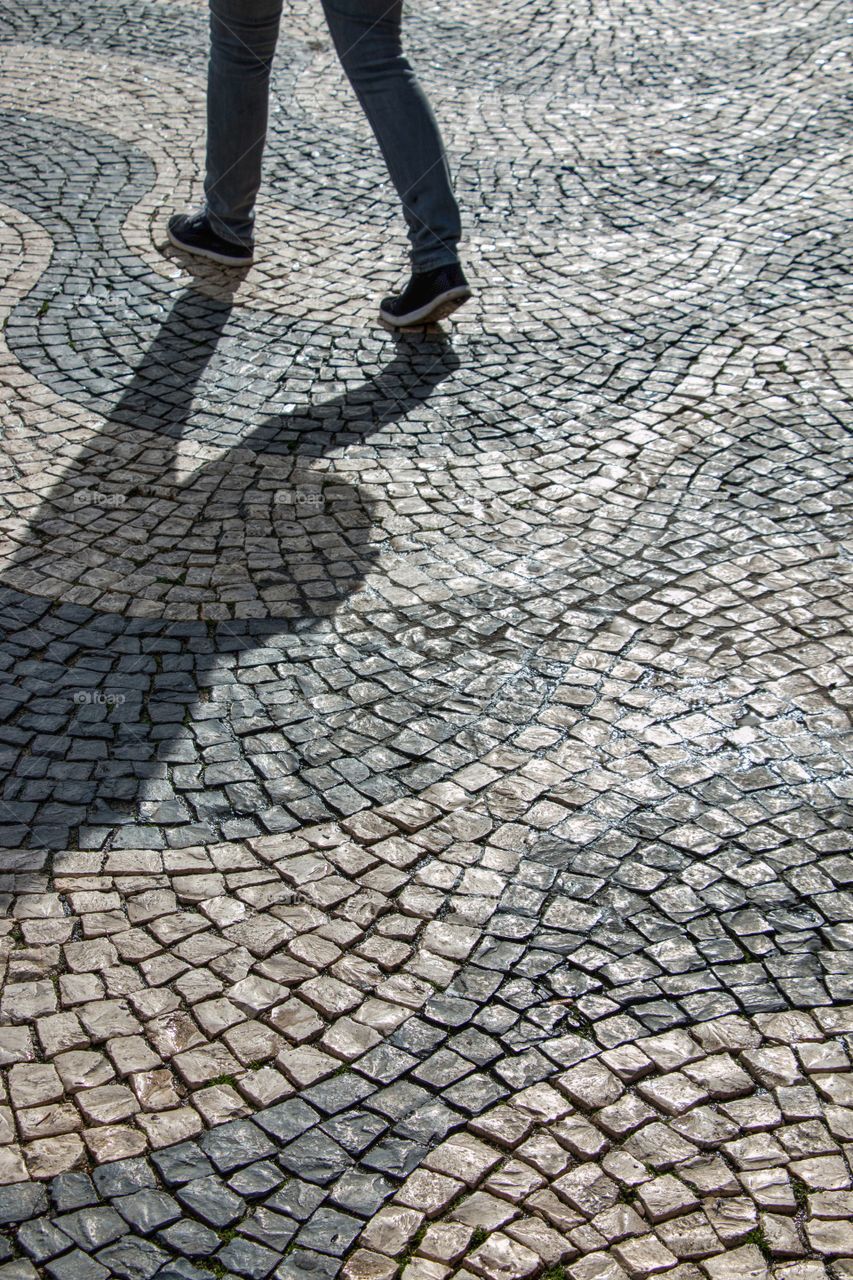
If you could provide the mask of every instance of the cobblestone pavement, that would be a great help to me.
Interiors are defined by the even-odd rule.
[[[850,595],[844,281],[849,192],[844,87],[848,11],[836,1],[462,0],[411,5],[408,40],[437,106],[459,179],[476,300],[442,329],[393,337],[375,325],[376,299],[402,275],[403,227],[372,140],[336,65],[316,3],[291,6],[281,41],[257,266],[244,273],[197,270],[163,246],[165,215],[199,196],[206,22],[202,0],[42,0],[3,8],[0,83],[0,396],[3,404],[0,857],[0,1279],[234,1280],[626,1280],[850,1280],[853,1275],[853,865],[849,819]]]

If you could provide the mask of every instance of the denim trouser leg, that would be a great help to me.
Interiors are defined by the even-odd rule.
[[[401,49],[402,0],[354,0],[323,0],[326,18],[340,60],[376,136],[401,202],[409,233],[414,268],[424,270],[458,261],[460,222],[438,126],[414,74]],[[270,64],[275,50],[283,0],[211,0],[211,48],[208,84],[208,124],[205,190],[207,207],[214,227],[222,236],[244,244],[252,244],[255,200],[261,178],[261,164],[267,124]]]
[[[458,261],[457,247],[461,232],[459,212],[439,129],[427,100],[402,50],[401,35],[403,0],[329,0],[322,0],[328,26],[342,65],[375,134],[402,206],[408,228],[413,266],[422,271]]]
[[[215,231],[227,239],[251,246],[253,240],[254,206],[261,179],[261,165],[267,127],[270,69],[276,45],[283,0],[210,0],[210,51],[207,98],[207,139],[205,188],[206,205]]]

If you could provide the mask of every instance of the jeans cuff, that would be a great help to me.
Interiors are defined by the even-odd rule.
[[[460,261],[459,255],[451,250],[444,250],[431,254],[425,258],[412,259],[411,265],[413,273],[423,273],[435,270],[445,266],[458,265]]]
[[[254,247],[254,239],[251,233],[245,238],[240,236],[234,232],[225,220],[211,210],[209,205],[205,205],[205,212],[216,234],[222,238],[240,247],[250,249]]]

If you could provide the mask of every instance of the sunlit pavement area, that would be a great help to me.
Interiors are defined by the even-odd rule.
[[[3,907],[0,1013],[0,1278],[104,1279],[465,1280],[849,1280],[853,1275],[853,864],[849,818],[850,580],[845,220],[850,214],[844,6],[835,2],[422,0],[407,15],[407,42],[441,119],[466,216],[465,259],[477,296],[449,323],[395,338],[376,323],[377,300],[406,276],[404,227],[376,147],[333,55],[317,3],[289,6],[279,50],[256,266],[234,274],[163,251],[166,216],[198,204],[203,154],[206,13],[201,0],[41,0],[4,9],[0,149],[2,475],[0,885]]]

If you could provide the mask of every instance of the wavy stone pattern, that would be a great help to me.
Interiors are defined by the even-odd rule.
[[[447,329],[390,337],[374,325],[375,298],[398,279],[405,244],[379,156],[336,66],[317,6],[294,7],[281,40],[257,265],[242,274],[188,266],[161,243],[165,212],[198,196],[205,53],[203,3],[44,3],[1,15],[0,395],[3,402],[0,748],[0,1280],[202,1280],[207,1275],[284,1280],[645,1280],[845,1280],[853,1275],[853,863],[849,830],[849,316],[842,303],[846,233],[845,22],[839,5],[547,4],[421,4],[408,15],[409,42],[441,115],[463,197],[476,298]]]

